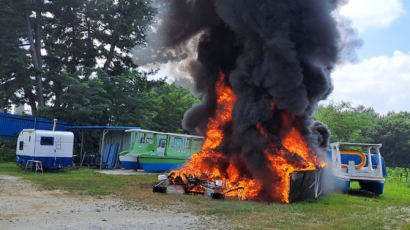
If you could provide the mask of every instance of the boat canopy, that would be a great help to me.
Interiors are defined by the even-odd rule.
[[[349,146],[366,147],[377,147],[381,148],[382,146],[382,144],[376,144],[360,143],[356,143],[340,142],[334,142],[336,143],[331,143],[331,146],[338,146],[336,147],[343,146]]]
[[[184,134],[172,133],[168,133],[155,131],[140,129],[130,129],[125,131],[126,132],[132,132],[141,133],[158,134],[163,135],[174,136],[188,138],[200,139],[204,139],[204,137],[202,136],[190,135]]]
[[[130,130],[125,130],[125,132],[134,132],[143,133],[158,134],[163,135],[167,135],[167,133],[155,131],[140,129],[128,129]]]
[[[166,134],[166,135],[173,136],[181,137],[190,138],[200,139],[204,139],[204,137],[202,136],[189,135],[185,134],[167,133]]]

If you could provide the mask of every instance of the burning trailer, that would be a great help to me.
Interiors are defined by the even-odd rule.
[[[325,158],[328,147],[329,131],[324,124],[314,121],[312,117],[319,101],[325,99],[332,91],[330,75],[338,59],[341,44],[336,22],[331,14],[339,5],[339,0],[254,0],[168,0],[159,2],[160,19],[156,29],[152,55],[143,52],[144,57],[134,57],[137,64],[156,62],[176,61],[187,70],[194,81],[196,94],[200,96],[201,102],[186,112],[183,122],[184,129],[206,136],[201,150],[197,153],[180,169],[172,171],[160,184],[154,187],[154,191],[182,193],[199,193],[218,198],[226,197],[250,200],[287,203],[319,195],[321,173],[326,164]],[[193,50],[191,44],[197,44]]]
[[[174,195],[193,194],[200,194],[215,199],[224,199],[226,194],[228,194],[234,191],[239,191],[237,199],[243,199],[245,195],[239,192],[244,190],[244,187],[230,188],[227,191],[225,184],[221,181],[212,181],[202,180],[193,176],[189,176],[187,179],[187,183],[181,181],[175,184],[171,184],[166,175],[160,175],[159,178],[160,182],[153,186],[153,192],[170,194]],[[312,198],[316,199],[322,194],[321,179],[323,170],[319,169],[318,170],[298,171],[293,172],[290,176],[289,202],[293,202]]]

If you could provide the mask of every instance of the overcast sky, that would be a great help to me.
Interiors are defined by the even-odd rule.
[[[356,51],[358,58],[357,63],[349,63],[338,66],[332,75],[334,87],[334,91],[327,101],[349,101],[356,105],[361,104],[369,107],[373,107],[377,112],[386,113],[389,111],[397,111],[410,110],[410,0],[351,0],[348,4],[341,9],[341,14],[350,19],[357,30],[359,36],[364,44]]]

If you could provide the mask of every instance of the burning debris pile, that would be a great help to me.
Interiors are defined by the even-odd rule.
[[[313,187],[317,196],[318,187],[318,171],[326,165],[322,156],[327,149],[329,132],[323,124],[313,121],[312,115],[319,101],[325,99],[332,90],[330,74],[338,57],[339,35],[331,13],[339,4],[337,0],[254,0],[167,0],[163,5],[165,18],[158,29],[158,34],[163,40],[163,55],[183,55],[185,48],[191,40],[199,37],[197,56],[189,59],[189,71],[196,83],[196,91],[201,95],[202,103],[195,106],[186,113],[183,123],[185,129],[205,134],[206,138],[201,151],[193,156],[182,169],[170,172],[166,183],[172,185],[182,185],[183,190],[188,193],[210,193],[215,196],[289,203],[305,188]]]

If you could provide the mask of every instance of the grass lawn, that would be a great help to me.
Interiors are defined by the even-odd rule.
[[[378,197],[356,192],[349,194],[332,194],[320,197],[318,201],[312,200],[290,204],[267,204],[248,201],[226,200],[222,201],[214,200],[201,196],[175,196],[152,193],[152,188],[148,185],[157,181],[157,177],[153,175],[139,175],[127,176],[99,174],[89,169],[67,169],[56,172],[47,172],[43,175],[35,175],[29,171],[25,172],[12,163],[0,163],[0,174],[7,175],[19,176],[37,185],[39,189],[50,190],[59,189],[70,193],[100,197],[107,195],[117,196],[134,205],[150,208],[172,209],[178,212],[189,212],[200,215],[208,215],[217,220],[239,229],[364,229],[410,229],[410,182],[400,182],[396,176],[388,178],[385,187],[384,194]],[[393,170],[389,170],[392,176],[397,174]],[[220,228],[227,227],[221,224]]]

